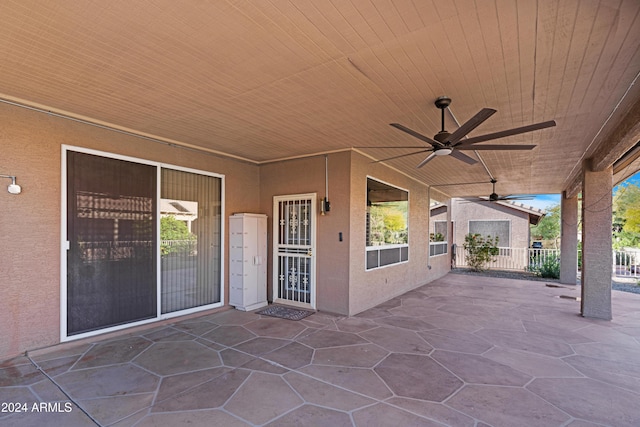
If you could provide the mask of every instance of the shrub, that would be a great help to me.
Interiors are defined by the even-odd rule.
[[[479,233],[473,234],[471,233],[465,236],[465,241],[463,245],[467,264],[473,271],[481,271],[486,270],[486,265],[490,262],[494,261],[499,252],[497,245],[499,240],[497,236],[493,238],[490,236],[482,237]]]
[[[558,279],[560,276],[560,261],[556,258],[551,258],[544,261],[538,268],[532,269],[535,274],[544,278],[551,278]]]

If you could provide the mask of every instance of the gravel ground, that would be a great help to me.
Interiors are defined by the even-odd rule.
[[[523,280],[542,281],[552,283],[559,283],[559,279],[545,278],[536,276],[532,273],[526,272],[502,270],[489,270],[481,272],[475,272],[469,269],[463,268],[454,268],[451,272],[456,274],[477,275],[488,277],[495,277],[512,279]],[[615,290],[640,294],[640,286],[638,285],[639,281],[636,279],[627,279],[617,278],[612,281],[612,289]],[[580,284],[580,277],[579,274],[577,284]]]

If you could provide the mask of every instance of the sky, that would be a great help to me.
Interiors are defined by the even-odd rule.
[[[561,194],[541,194],[543,195],[538,195],[532,200],[523,200],[519,202],[540,209],[546,209],[550,207],[560,203]],[[640,186],[640,172],[637,172],[626,180],[614,188],[614,194],[619,186],[623,186],[627,184],[632,184]]]

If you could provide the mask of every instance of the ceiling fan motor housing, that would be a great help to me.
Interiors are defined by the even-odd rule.
[[[434,138],[435,140],[444,144],[451,134],[448,132],[444,130],[440,131],[434,136]]]
[[[435,102],[435,106],[440,109],[442,109],[446,108],[451,104],[451,100],[449,97],[445,96],[441,96],[437,98]]]

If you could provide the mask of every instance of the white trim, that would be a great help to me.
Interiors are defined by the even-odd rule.
[[[401,264],[406,264],[410,262],[410,226],[411,206],[410,201],[411,193],[409,190],[376,178],[370,175],[366,175],[365,188],[365,199],[364,204],[366,217],[368,206],[368,181],[369,179],[397,189],[407,193],[407,211],[406,215],[407,233],[407,243],[395,244],[374,245],[370,246],[366,245],[367,237],[365,235],[365,246],[364,271],[368,272]],[[407,249],[407,261],[400,261],[370,268],[367,267],[367,253],[370,252],[396,248],[400,249],[406,247]]]
[[[225,234],[225,175],[212,172],[195,169],[97,150],[62,144],[61,149],[61,210],[60,281],[60,342],[66,342],[98,335],[142,325],[224,306],[225,296]],[[192,173],[221,179],[220,204],[220,302],[164,314],[161,311],[161,267],[160,246],[156,246],[156,270],[157,274],[156,289],[156,316],[153,318],[136,321],[69,336],[67,332],[67,254],[69,243],[67,239],[67,196],[67,154],[70,151],[99,156],[112,159],[122,160],[155,167],[157,172],[156,178],[156,233],[157,241],[160,242],[160,229],[159,224],[160,218],[161,172],[162,168]]]
[[[405,243],[401,244],[396,244],[382,245],[366,246],[366,251],[384,250],[387,249],[401,248],[405,247],[409,248],[409,244]]]
[[[62,145],[61,154],[61,210],[60,233],[60,332],[60,342],[66,341],[67,333],[67,262],[69,246],[67,231],[67,158],[65,145]]]

